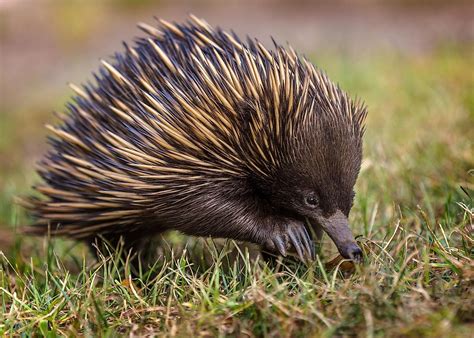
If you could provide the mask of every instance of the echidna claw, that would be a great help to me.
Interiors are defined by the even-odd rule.
[[[285,257],[287,256],[287,251],[292,248],[302,262],[306,263],[314,259],[314,246],[311,238],[304,224],[296,221],[289,220],[281,224],[275,229],[275,233],[273,235],[266,243],[266,248],[272,251],[276,252]]]
[[[278,250],[282,256],[286,257],[287,254],[285,245],[281,236],[276,236],[273,240],[273,242]]]
[[[295,230],[293,226],[290,226],[288,229],[288,235],[293,245],[293,246],[297,252],[298,256],[302,262],[305,262],[305,256],[303,253],[303,245],[301,241],[301,237],[297,235],[294,230]]]
[[[315,247],[310,235],[309,234],[305,226],[304,225],[302,231],[303,235],[303,239],[305,247],[307,254],[307,258],[308,256],[309,260],[313,260],[315,257]]]
[[[311,238],[304,224],[298,223],[293,223],[288,225],[287,233],[292,245],[296,251],[298,256],[302,262],[308,262],[314,259],[314,246]]]

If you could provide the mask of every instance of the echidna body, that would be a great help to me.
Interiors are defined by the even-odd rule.
[[[353,189],[361,164],[365,108],[352,100],[320,71],[290,48],[285,49],[277,44],[271,52],[256,40],[241,41],[236,35],[227,33],[191,16],[191,21],[183,25],[162,21],[158,28],[139,24],[148,36],[137,40],[134,46],[125,45],[125,52],[116,55],[113,62],[102,61],[103,67],[95,77],[96,85],[72,86],[77,95],[59,125],[47,127],[52,131],[51,148],[39,165],[39,173],[45,184],[35,187],[44,197],[23,202],[37,220],[30,232],[50,233],[91,241],[100,236],[106,239],[120,237],[131,242],[171,229],[192,235],[230,238],[253,242],[285,255],[292,246],[302,259],[311,255],[312,245],[304,221],[328,233],[344,257],[358,257],[361,253],[349,228],[347,218],[352,205]]]

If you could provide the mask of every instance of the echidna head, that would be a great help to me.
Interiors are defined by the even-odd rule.
[[[361,250],[357,245],[349,227],[348,216],[352,206],[355,193],[353,189],[360,169],[362,156],[362,143],[361,138],[363,131],[359,133],[359,128],[354,128],[352,120],[343,116],[337,119],[323,118],[319,115],[311,124],[306,126],[297,138],[297,146],[292,148],[292,152],[287,163],[283,164],[276,175],[271,190],[271,196],[272,204],[277,205],[290,213],[310,220],[312,224],[317,224],[332,238],[343,258],[361,259]]]

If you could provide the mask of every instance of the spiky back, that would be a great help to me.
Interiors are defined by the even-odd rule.
[[[235,35],[214,28],[191,15],[191,21],[183,26],[162,21],[158,28],[143,24],[138,25],[149,37],[137,39],[133,47],[127,45],[124,53],[115,55],[115,62],[102,61],[103,67],[95,77],[97,84],[73,88],[78,95],[68,109],[69,113],[58,127],[48,127],[54,134],[51,149],[39,166],[39,172],[46,184],[36,189],[48,198],[25,203],[42,222],[70,224],[64,231],[77,237],[112,226],[128,225],[147,215],[147,210],[166,208],[166,195],[176,199],[218,182],[254,175],[264,178],[272,175],[282,163],[289,162],[297,149],[296,143],[304,141],[306,133],[311,133],[311,120],[326,119],[346,128],[359,140],[362,135],[365,109],[353,102],[320,71],[290,48],[286,49],[275,44],[275,50],[269,51],[259,41],[249,39],[244,43]]]

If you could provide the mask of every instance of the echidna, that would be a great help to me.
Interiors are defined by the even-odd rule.
[[[160,27],[138,24],[148,37],[137,39],[133,46],[125,44],[124,52],[115,54],[113,62],[102,61],[103,66],[95,77],[96,83],[79,87],[70,85],[77,95],[58,126],[48,126],[54,136],[49,138],[50,150],[39,164],[39,173],[45,184],[35,187],[45,198],[28,198],[24,204],[37,221],[28,231],[39,234],[63,235],[92,242],[98,237],[113,242],[122,236],[128,244],[172,228],[188,235],[228,238],[252,242],[283,255],[294,249],[302,260],[312,257],[313,243],[306,226],[312,226],[319,235],[322,228],[332,239],[343,257],[358,259],[362,256],[349,227],[348,220],[354,197],[353,189],[360,169],[366,108],[360,103],[353,101],[323,73],[289,47],[285,48],[275,43],[273,50],[268,50],[256,39],[241,40],[235,35],[213,27],[192,15],[186,24],[176,24],[160,20]]]

